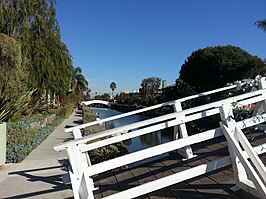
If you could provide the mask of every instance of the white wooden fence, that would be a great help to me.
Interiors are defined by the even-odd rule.
[[[73,192],[75,199],[81,199],[85,198],[94,199],[93,193],[94,187],[92,177],[97,174],[119,167],[178,149],[185,149],[183,155],[189,158],[193,158],[193,154],[190,145],[224,135],[227,140],[230,156],[191,168],[181,172],[165,177],[156,180],[106,197],[104,198],[133,198],[174,184],[218,169],[232,164],[235,176],[236,186],[244,190],[261,198],[266,198],[266,178],[265,167],[257,155],[266,152],[266,144],[252,148],[243,133],[241,129],[253,126],[262,123],[266,121],[266,91],[265,78],[261,78],[260,83],[260,90],[255,91],[199,106],[184,110],[181,107],[181,103],[186,100],[191,99],[226,90],[235,88],[235,85],[170,102],[123,114],[67,129],[66,132],[74,132],[75,140],[70,141],[54,146],[54,151],[67,150],[71,167],[69,171]],[[172,141],[109,160],[93,165],[90,162],[87,152],[94,149],[114,143],[167,128],[175,126],[176,132],[175,139]],[[173,105],[176,112],[112,129],[84,137],[81,136],[81,129],[96,124],[116,119],[149,110],[169,105]],[[188,136],[185,124],[188,122],[220,113],[220,127],[202,132],[194,135]],[[251,104],[256,104],[254,117],[236,122],[232,111],[240,106],[245,106]],[[100,138],[107,138],[96,142],[88,143],[88,142]],[[117,134],[120,132],[129,132],[124,134]]]

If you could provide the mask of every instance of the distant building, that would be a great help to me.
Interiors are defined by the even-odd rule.
[[[162,80],[162,88],[163,90],[166,86],[166,80]]]

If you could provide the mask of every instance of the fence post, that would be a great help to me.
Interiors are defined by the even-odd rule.
[[[182,124],[175,126],[174,127],[174,140],[176,140],[180,138],[184,138],[189,136],[188,135],[186,125],[187,124],[183,123]],[[184,158],[189,159],[194,157],[193,152],[191,146],[188,145],[180,149],[178,149],[178,153],[184,157]],[[183,110],[182,109],[181,102],[177,101],[173,104],[175,112],[179,112]]]
[[[2,122],[0,122],[0,166],[5,164],[6,160],[6,134],[7,132],[6,127],[6,123]]]
[[[70,178],[74,196],[75,199],[83,199],[81,198],[93,199],[93,190],[94,188],[93,181],[87,174],[86,170],[88,166],[86,158],[81,152],[76,145],[71,145],[73,146],[68,146],[67,151],[69,158],[71,169],[69,169]]]
[[[265,113],[266,109],[266,101],[264,101],[256,103],[254,110],[252,115],[255,116],[262,113],[264,111]],[[266,77],[261,77],[259,81],[259,89],[266,89]],[[264,93],[261,95],[265,95]]]
[[[231,159],[232,163],[232,166],[234,173],[235,182],[238,189],[239,182],[244,181],[246,181],[248,178],[245,169],[239,159],[234,152],[229,142],[227,142]],[[220,107],[220,116],[223,123],[230,129],[230,133],[233,133],[236,140],[238,140],[237,135],[236,133],[235,135],[235,128],[234,124],[232,120],[234,118],[233,111],[233,106],[231,101],[227,101],[227,102],[223,104],[224,105]]]
[[[82,134],[80,129],[76,128],[78,129],[75,129],[71,132],[73,132],[74,139],[82,138]],[[91,165],[91,161],[89,156],[88,153],[84,153],[83,155],[86,159],[89,166]]]

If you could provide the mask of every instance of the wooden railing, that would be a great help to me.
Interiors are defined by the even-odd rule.
[[[139,110],[129,113],[123,114],[106,119],[101,120],[71,128],[66,130],[68,132],[72,131],[76,135],[74,140],[60,144],[54,147],[54,151],[67,150],[71,167],[69,170],[74,196],[76,198],[86,198],[93,199],[93,192],[94,188],[93,183],[92,176],[100,173],[164,153],[183,148],[207,140],[224,135],[227,137],[230,156],[204,164],[189,169],[127,190],[104,198],[133,198],[156,190],[183,181],[232,164],[235,173],[236,185],[249,192],[262,198],[266,198],[265,183],[262,179],[265,175],[265,166],[258,161],[258,154],[266,152],[266,144],[253,148],[244,141],[242,129],[253,126],[266,121],[265,104],[266,96],[265,83],[265,78],[261,78],[261,89],[256,91],[247,93],[222,100],[184,110],[180,109],[182,101],[198,97],[202,95],[201,94],[143,109],[149,110],[167,105],[174,105],[176,112],[138,122],[113,129],[108,130],[85,137],[81,137],[81,129],[91,125],[119,118],[129,114],[142,112],[144,110]],[[162,144],[96,164],[91,165],[87,152],[94,149],[114,143],[150,133],[170,127],[175,127],[181,131],[181,137],[176,135],[174,140],[167,143]],[[218,114],[220,115],[220,127],[189,136],[188,135],[186,129],[185,123]],[[233,111],[240,106],[245,106],[251,104],[256,104],[255,112],[259,113],[262,108],[264,113],[252,117],[235,123]],[[89,142],[99,138],[107,138],[96,142]],[[249,159],[253,159],[253,165],[247,163]],[[129,132],[125,134],[120,134],[113,136],[122,131]],[[221,91],[218,89],[214,91],[207,92],[207,94]],[[188,158],[193,158],[192,154],[188,153]],[[246,149],[239,152],[240,147]],[[232,132],[238,135],[237,139]],[[231,86],[230,89],[234,88],[236,86]]]

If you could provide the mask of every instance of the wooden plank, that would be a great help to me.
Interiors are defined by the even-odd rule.
[[[93,165],[88,168],[88,172],[90,175],[94,175],[112,169],[132,163],[141,160],[168,152],[196,143],[219,136],[216,131],[211,130],[205,132],[193,135],[188,137],[162,144],[139,151],[119,157],[103,162]]]
[[[193,188],[195,189],[207,198],[238,198],[234,196],[231,196],[230,190],[229,190],[222,186],[218,183],[210,178],[203,176],[196,178],[195,180],[189,181],[189,185]],[[203,148],[198,149],[195,153],[200,155],[193,161],[187,161],[187,164],[192,167],[211,161],[216,160],[220,158],[225,156],[225,152],[228,156],[228,149],[223,144],[217,143],[215,141],[211,144],[210,144]]]
[[[195,189],[190,186],[190,185],[185,182],[180,182],[182,183],[175,184],[169,187],[168,188],[168,189],[176,198],[181,199],[206,199],[206,197],[205,197]]]
[[[156,177],[145,167],[145,163],[143,166],[136,167],[132,169],[131,170],[132,175],[133,175],[138,182],[139,184],[143,184],[156,180]],[[150,198],[149,195],[144,195],[144,197],[146,197]]]
[[[126,190],[133,187],[138,186],[139,184],[135,177],[133,175],[131,171],[129,170],[124,171],[116,172],[115,175],[116,178],[121,191]]]
[[[96,184],[100,186],[99,187],[101,193],[101,197],[105,197],[119,192],[120,190],[118,183],[114,175],[113,176],[113,172],[109,171],[111,172],[108,172],[104,173],[99,176],[95,178]]]
[[[139,183],[133,175],[131,171],[128,168],[127,170],[116,172],[115,171],[115,176],[118,182],[118,186],[119,186],[121,191],[129,189],[135,187],[139,185]],[[140,196],[135,199],[149,199],[148,196],[143,195],[145,196]]]
[[[191,167],[187,165],[184,161],[180,160],[177,159],[177,156],[173,155],[172,155],[168,157],[163,160],[162,163],[169,169],[175,173],[177,173],[181,171],[183,171],[187,169],[191,168]]]
[[[152,174],[158,179],[173,174],[173,171],[169,170],[163,163],[159,162],[153,162],[149,164],[148,163],[147,167]],[[168,199],[172,199],[177,198],[167,189],[169,188],[165,188],[158,190],[149,194],[148,193],[149,198],[154,199],[163,198]]]
[[[142,184],[142,183],[149,180],[146,178],[150,178],[151,174],[147,176],[147,172],[144,173],[135,177],[137,178],[142,177],[141,180],[144,181],[144,182],[140,182],[142,185],[121,192],[105,198],[108,199],[115,199],[113,198],[120,199],[124,199],[125,194],[126,195],[130,198],[136,197],[141,195],[144,194],[152,192],[172,185],[181,181],[191,179],[195,177],[221,168],[227,166],[231,163],[230,158],[231,157],[226,157],[216,161],[210,162],[207,164],[203,164],[181,172],[155,180],[152,181],[144,184]]]
[[[224,187],[228,189],[229,189],[235,186],[235,182],[234,178],[233,173],[231,170],[225,169],[224,170],[217,172],[205,175],[207,176],[214,181],[220,184]]]
[[[232,171],[228,169],[225,169],[219,172],[216,172],[206,176],[210,177],[209,178],[218,183],[225,188],[226,188],[231,195],[236,196],[239,198],[253,199],[257,199],[257,198],[250,194],[242,190],[234,191],[234,192],[231,190],[234,186],[235,188],[235,183],[234,176]],[[232,166],[228,167],[231,168],[231,167]]]
[[[199,192],[204,196],[209,199],[221,199],[234,198],[238,198],[240,197],[232,196],[231,193],[219,184],[211,179],[204,176],[203,176],[189,182],[189,185],[195,189]]]
[[[137,180],[140,184],[144,184],[151,181],[156,180],[156,178],[146,167],[142,166],[139,167],[131,169],[131,171],[133,175]]]

